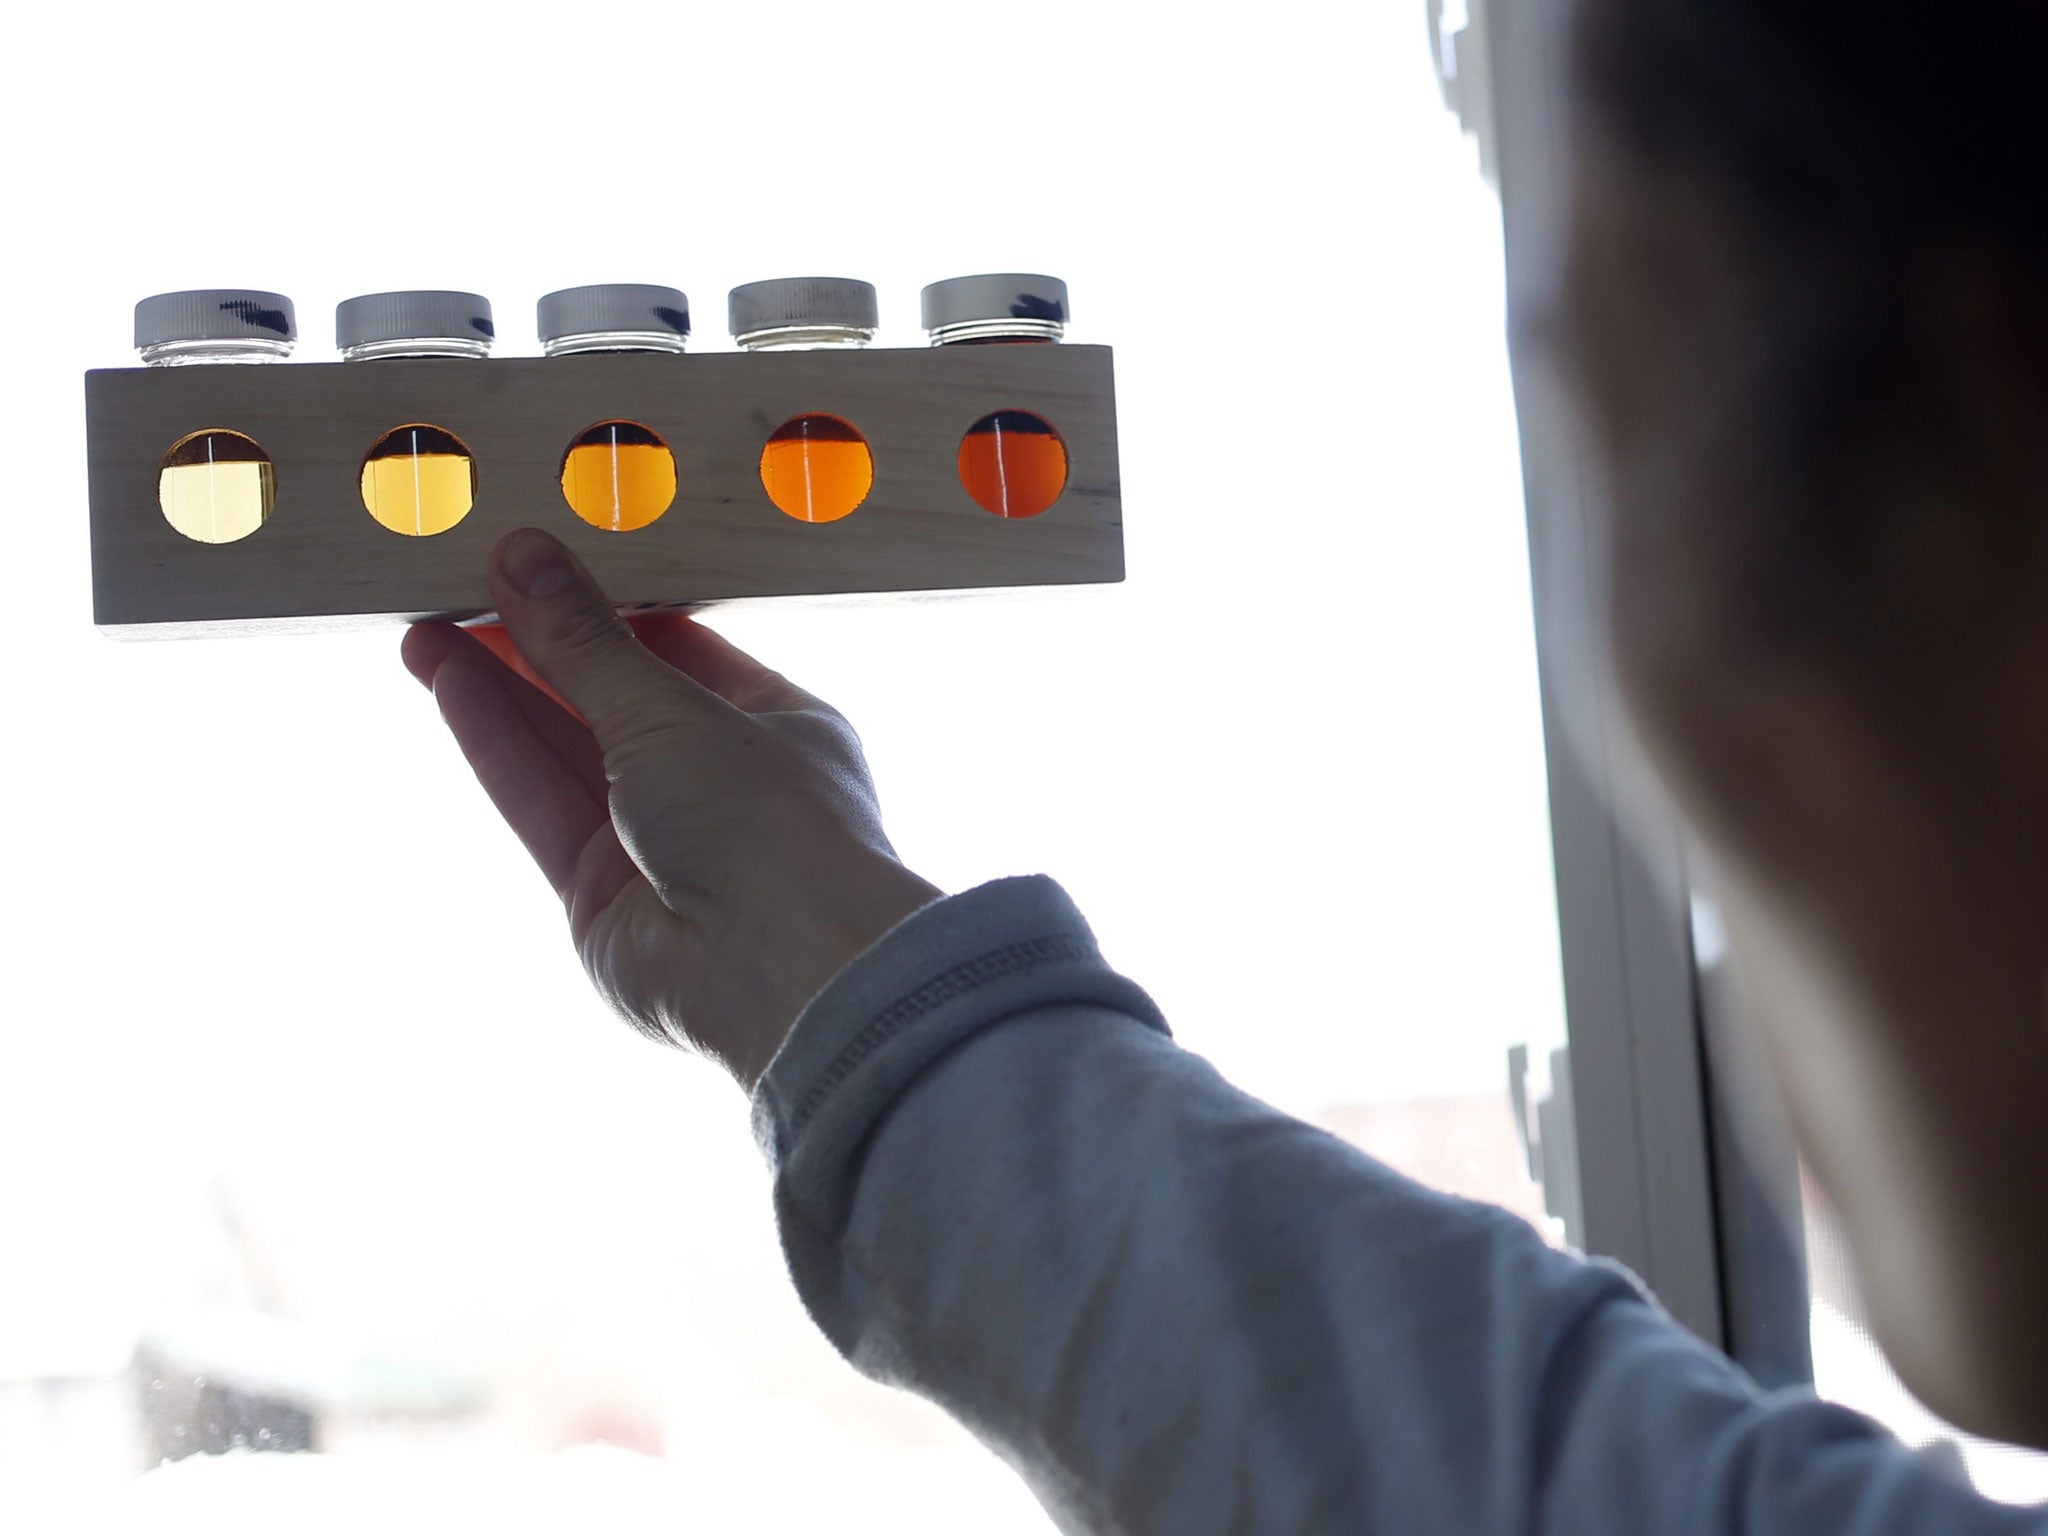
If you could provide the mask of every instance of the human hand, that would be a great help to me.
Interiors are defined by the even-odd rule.
[[[490,555],[489,583],[507,630],[528,662],[577,713],[564,709],[461,628],[437,622],[413,626],[401,647],[406,667],[429,688],[484,789],[566,904],[572,938],[597,991],[644,1034],[715,1056],[750,1090],[806,1003],[839,969],[902,918],[942,893],[900,865],[884,834],[857,735],[837,712],[680,613],[622,621],[579,561],[549,535],[525,528],[503,538]]]

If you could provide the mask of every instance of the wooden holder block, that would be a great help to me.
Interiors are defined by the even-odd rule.
[[[511,527],[546,527],[577,551],[619,606],[691,605],[745,598],[968,589],[1121,581],[1123,553],[1111,352],[1102,346],[1002,345],[898,350],[292,364],[103,370],[85,376],[95,622],[112,633],[174,634],[485,614],[491,605],[484,579],[485,552]],[[219,428],[253,437],[275,464],[275,510],[263,528],[231,544],[201,544],[173,530],[158,505],[159,462],[178,439]],[[363,457],[385,432],[407,423],[433,423],[463,440],[479,470],[475,507],[455,528],[425,538],[392,533],[369,516],[359,495]],[[674,505],[650,527],[623,533],[592,527],[569,510],[559,485],[563,455],[580,432],[605,420],[635,421],[661,435],[675,455],[679,486]],[[837,415],[857,426],[873,451],[874,489],[855,513],[814,525],[786,516],[769,501],[758,473],[762,447],[776,427],[807,412]],[[1069,454],[1066,490],[1047,512],[1020,520],[993,516],[968,497],[955,466],[963,433],[996,410],[1031,411],[1056,427]]]

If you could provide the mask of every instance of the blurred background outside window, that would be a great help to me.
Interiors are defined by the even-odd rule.
[[[1076,340],[1116,346],[1130,580],[1118,589],[997,599],[718,611],[712,624],[845,711],[865,737],[894,841],[909,864],[948,889],[1041,870],[1067,885],[1115,962],[1157,996],[1182,1039],[1245,1087],[1432,1182],[1539,1216],[1506,1106],[1504,1047],[1560,1044],[1563,1029],[1523,516],[1504,346],[1498,205],[1439,99],[1420,19],[1405,7],[1312,5],[1201,26],[1111,7],[777,12],[632,4],[481,25],[458,7],[372,4],[341,12],[233,4],[103,18],[57,6],[18,19],[21,73],[0,112],[13,153],[15,312],[0,382],[20,458],[6,607],[15,817],[0,1078],[0,1529],[321,1530],[446,1518],[455,1528],[656,1530],[773,1507],[754,1529],[1044,1531],[1017,1479],[931,1408],[856,1378],[805,1319],[784,1274],[742,1099],[714,1067],[652,1048],[606,1014],[581,978],[555,901],[478,791],[387,630],[126,645],[91,631],[79,373],[127,364],[130,305],[157,290],[249,284],[296,298],[309,361],[328,358],[331,305],[358,291],[444,285],[490,296],[506,354],[533,354],[532,300],[580,282],[672,282],[692,295],[699,349],[720,348],[724,290],[754,277],[843,272],[880,286],[885,345],[914,345],[918,286],[965,271],[1047,270],[1072,284]]]

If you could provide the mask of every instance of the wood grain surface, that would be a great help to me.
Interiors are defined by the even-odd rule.
[[[1047,345],[681,356],[626,355],[103,370],[85,376],[95,623],[112,632],[170,634],[478,615],[488,610],[484,555],[509,528],[547,527],[579,553],[620,606],[712,603],[747,598],[1003,588],[1121,581],[1123,553],[1111,352],[1103,347]],[[275,463],[276,505],[266,526],[234,544],[200,544],[172,529],[157,503],[158,464],[180,437],[216,428],[251,436]],[[389,532],[365,511],[358,486],[365,453],[389,429],[428,422],[460,437],[479,466],[475,508],[447,533],[421,538]],[[680,483],[675,505],[652,526],[623,534],[591,526],[570,512],[559,487],[562,457],[577,434],[603,420],[632,420],[657,432],[675,453]],[[757,469],[764,441],[784,421],[812,411],[842,416],[860,429],[874,453],[875,485],[865,504],[838,523],[808,524],[784,515],[767,499]],[[962,433],[984,414],[1005,409],[1032,411],[1055,425],[1070,455],[1067,489],[1053,508],[1032,519],[1002,519],[977,507],[960,484],[955,464]]]

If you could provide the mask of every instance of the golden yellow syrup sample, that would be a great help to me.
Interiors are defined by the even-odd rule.
[[[968,430],[961,443],[957,463],[961,483],[975,502],[991,513],[1008,519],[1036,516],[1052,506],[1063,492],[1069,468],[1064,443],[1050,423],[1028,412],[1005,410],[983,417]]]
[[[361,473],[361,494],[365,507],[380,525],[409,537],[440,534],[458,523],[472,510],[477,488],[476,467],[464,443],[445,430],[426,424],[408,424],[385,434],[370,451]]]
[[[653,431],[630,421],[612,421],[597,424],[578,436],[564,457],[560,479],[563,495],[578,517],[596,527],[616,531],[633,531],[648,526],[664,514],[676,498],[678,480],[675,459],[667,444]]]
[[[274,465],[267,455],[251,438],[222,428],[192,433],[175,443],[159,463],[159,504],[166,519],[177,532],[200,543],[221,544],[243,539],[260,528],[272,513],[275,494]]]
[[[759,465],[762,482],[773,505],[794,519],[815,523],[833,522],[849,515],[864,501],[873,486],[874,470],[871,450],[861,433],[844,419],[825,414],[806,414],[785,423],[773,433],[764,448]]]

